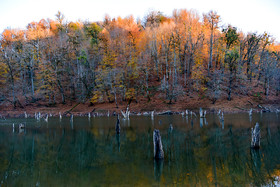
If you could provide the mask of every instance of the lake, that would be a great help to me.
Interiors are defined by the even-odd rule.
[[[75,117],[72,124],[69,117],[65,117],[61,120],[56,117],[50,117],[47,123],[42,119],[38,121],[32,118],[0,120],[0,186],[159,186],[260,186],[279,185],[280,169],[280,114],[272,113],[254,113],[251,120],[246,112],[238,114],[224,114],[224,124],[219,119],[216,114],[208,114],[205,120],[188,115],[188,117],[179,115],[157,116],[152,120],[150,116],[131,116],[129,120],[121,120],[121,133],[117,136],[115,131],[116,117],[93,117],[89,119],[85,117]],[[164,152],[164,161],[153,160],[153,129],[160,129]],[[261,129],[261,148],[257,150],[250,150],[251,128],[258,121]],[[25,124],[26,129],[18,129],[19,123]],[[173,131],[169,130],[169,124],[173,124]],[[15,126],[13,131],[13,122]]]

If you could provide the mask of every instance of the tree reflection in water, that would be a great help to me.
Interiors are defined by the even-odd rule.
[[[90,123],[87,118],[75,118],[73,125],[69,125],[69,119],[60,119],[50,118],[47,127],[45,123],[27,119],[24,132],[12,131],[12,123],[18,124],[21,119],[13,119],[7,120],[11,125],[0,124],[0,174],[1,186],[34,186],[38,184],[45,186],[81,186],[104,185],[136,186],[143,185],[175,185],[198,186],[258,186],[270,184],[275,184],[274,180],[279,179],[280,170],[280,150],[279,143],[280,137],[279,120],[268,114],[262,114],[262,118],[252,119],[252,124],[259,120],[262,136],[260,150],[250,150],[251,126],[247,115],[226,116],[222,126],[217,117],[209,114],[206,122],[196,119],[187,120],[179,116],[154,116],[153,121],[149,116],[145,117],[141,116],[131,117],[129,122],[121,121],[122,134],[116,134],[115,127],[116,117],[103,117],[91,118]],[[152,135],[154,127],[160,129],[165,157],[162,161],[153,160],[153,148]],[[173,127],[172,132],[169,128],[171,122]],[[161,125],[157,125],[161,121]]]

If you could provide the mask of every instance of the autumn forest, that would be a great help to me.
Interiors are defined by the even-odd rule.
[[[239,96],[252,96],[267,99],[271,96],[278,96],[280,92],[280,44],[268,33],[242,33],[237,27],[229,25],[221,25],[221,17],[214,10],[200,16],[195,10],[174,10],[172,16],[166,16],[162,13],[157,11],[151,11],[141,20],[137,20],[131,16],[112,18],[106,15],[103,21],[97,22],[67,22],[62,12],[57,12],[55,20],[47,19],[29,23],[24,30],[14,29],[5,29],[0,37],[0,105],[21,108],[30,103],[43,102],[47,105],[66,104],[70,102],[87,103],[94,105],[101,103],[113,103],[117,108],[120,103],[147,102],[157,99],[167,104],[173,104],[184,98],[188,98],[195,95],[202,99],[206,99],[213,104],[220,100],[230,101]]]

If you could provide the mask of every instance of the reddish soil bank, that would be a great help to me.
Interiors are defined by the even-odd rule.
[[[159,112],[168,111],[179,112],[184,111],[187,109],[191,110],[198,111],[200,107],[207,110],[209,112],[215,112],[221,110],[227,113],[248,112],[251,107],[255,113],[261,110],[258,105],[266,107],[273,111],[280,108],[280,97],[275,96],[271,96],[265,99],[261,99],[256,97],[244,96],[240,97],[236,96],[230,101],[226,100],[226,98],[217,100],[214,105],[209,99],[205,98],[200,98],[197,96],[192,97],[186,97],[183,99],[178,100],[172,104],[168,104],[167,101],[160,99],[153,99],[148,102],[146,98],[140,98],[137,103],[136,101],[131,102],[130,107],[131,114],[135,113],[152,111]],[[41,112],[42,115],[47,113],[56,116],[61,112],[61,114],[66,115],[70,115],[70,113],[77,116],[82,115],[87,115],[89,112],[94,113],[98,113],[102,115],[107,115],[108,110],[112,116],[114,112],[119,114],[121,110],[125,110],[127,106],[127,102],[123,101],[118,103],[119,104],[118,109],[115,103],[103,103],[92,105],[89,103],[77,103],[57,104],[54,106],[48,106],[45,102],[40,101],[35,103],[26,105],[24,108],[13,108],[10,104],[2,105],[0,107],[0,115],[6,117],[24,117],[25,111],[29,116],[34,116],[35,112]]]

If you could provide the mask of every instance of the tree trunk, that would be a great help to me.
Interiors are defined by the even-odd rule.
[[[163,159],[164,157],[164,153],[161,139],[160,132],[159,130],[155,129],[153,133],[153,137],[154,151],[154,158],[157,159]]]
[[[207,68],[208,72],[208,77],[210,74],[210,69],[212,66],[212,58],[213,44],[213,29],[211,29],[210,44],[210,50],[209,54],[210,52],[209,56],[208,69]]]
[[[116,108],[118,108],[117,96],[116,92],[116,88],[114,86],[114,96],[115,100]]]
[[[188,61],[188,63],[187,67],[188,67],[187,71],[187,75],[189,78],[191,74],[191,70],[192,58],[192,54],[190,54]]]
[[[14,108],[16,108],[16,99],[15,92],[14,77],[13,70],[9,62],[8,61],[9,73],[11,80],[12,90],[13,104]]]
[[[57,80],[58,85],[62,99],[62,104],[65,104],[65,97],[64,90],[61,84],[60,80]]]
[[[258,149],[260,148],[260,135],[261,137],[260,132],[259,124],[257,122],[255,126],[255,127],[251,129],[252,137],[251,144],[251,148]]]
[[[146,86],[146,95],[148,99],[149,102],[150,100],[149,92],[149,88],[148,79],[149,81],[148,77],[149,77],[148,73],[148,69],[146,66],[146,80],[145,78],[146,82],[145,80]]]
[[[265,80],[265,95],[268,96],[269,94],[269,78],[266,77]]]
[[[186,62],[187,57],[185,53],[184,55],[184,86],[186,89],[187,81],[187,60]]]
[[[156,40],[154,41],[153,42],[153,47],[152,51],[153,49],[152,53],[154,53],[152,55],[155,63],[157,76],[157,80],[159,81],[160,80],[159,75],[158,61],[158,57],[157,46]]]
[[[34,89],[35,91],[34,86],[34,77],[33,68],[33,64],[32,67],[30,69],[30,73],[31,83],[31,87],[32,99],[34,102],[34,98],[35,93]]]
[[[232,72],[230,72],[229,84],[228,91],[228,100],[230,101],[231,100],[231,96],[232,82]]]

